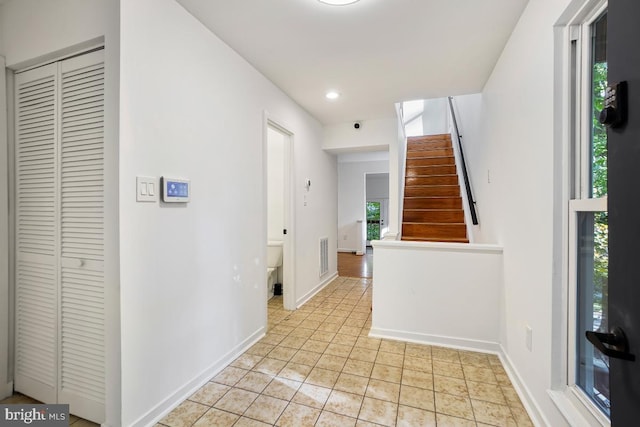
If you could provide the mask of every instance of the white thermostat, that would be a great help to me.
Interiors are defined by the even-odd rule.
[[[190,180],[177,178],[161,177],[162,197],[163,202],[172,203],[185,203],[190,201]]]

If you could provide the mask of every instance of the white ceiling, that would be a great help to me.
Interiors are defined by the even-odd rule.
[[[349,6],[328,6],[316,0],[178,0],[184,7],[280,88],[323,123],[328,124],[393,116],[395,102],[477,92],[481,91],[528,0],[364,0]],[[332,88],[343,95],[336,101],[327,101],[323,95]]]

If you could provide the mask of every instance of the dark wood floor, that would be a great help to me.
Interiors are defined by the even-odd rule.
[[[338,252],[338,275],[344,277],[354,277],[371,278],[373,271],[373,255],[372,248],[367,248],[367,253],[361,256],[350,253]]]

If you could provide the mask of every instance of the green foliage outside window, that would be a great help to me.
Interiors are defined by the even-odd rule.
[[[593,70],[593,91],[592,96],[593,102],[592,133],[592,174],[592,197],[599,198],[607,195],[607,137],[606,128],[598,120],[599,113],[604,107],[604,100],[607,83],[607,62],[594,63]],[[599,212],[594,217],[594,311],[601,313],[601,321],[598,330],[608,332],[607,312],[608,302],[608,217],[607,212]]]
[[[381,204],[378,202],[366,202],[367,220],[367,239],[368,241],[380,239],[380,216]]]

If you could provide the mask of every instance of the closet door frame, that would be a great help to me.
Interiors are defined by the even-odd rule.
[[[18,351],[17,311],[18,277],[18,232],[19,223],[18,200],[20,196],[18,192],[18,157],[19,153],[17,128],[18,116],[18,95],[15,90],[15,82],[20,79],[18,74],[52,66],[57,68],[57,90],[61,88],[63,63],[61,62],[96,54],[102,55],[102,64],[104,68],[104,46],[100,45],[39,65],[26,68],[9,74],[8,82],[14,89],[14,93],[8,93],[9,101],[13,97],[14,108],[8,112],[8,123],[12,123],[8,141],[9,153],[9,173],[9,201],[10,211],[9,250],[15,255],[9,261],[9,294],[11,298],[9,327],[10,342],[8,355],[10,372],[13,372],[14,388],[19,379],[17,355]],[[78,268],[101,271],[103,292],[107,294],[104,266],[104,257],[107,251],[103,249],[102,260],[89,259],[76,261],[68,258],[63,260],[61,247],[62,237],[61,228],[62,204],[61,177],[61,161],[62,139],[60,125],[61,119],[57,117],[55,151],[55,198],[56,202],[55,215],[57,241],[55,267],[55,275],[57,283],[55,301],[56,307],[61,308],[62,272],[63,267]],[[42,401],[51,402],[71,403],[71,412],[85,418],[100,422],[105,420],[106,380],[103,384],[102,401],[98,404],[70,402],[74,397],[63,392],[61,351],[62,345],[61,332],[62,313],[59,309],[57,317],[56,357],[54,375],[56,379],[54,388],[45,396],[38,396]],[[103,232],[107,225],[105,219],[107,207],[104,188],[105,178],[107,167],[107,160],[103,153],[102,164],[102,220]],[[102,309],[104,314],[102,328],[103,335],[108,327],[107,313],[110,311],[107,305],[109,298],[105,298]],[[107,356],[106,347],[106,336],[103,336],[102,363],[102,374],[106,377]],[[106,126],[104,100],[103,102],[102,133],[103,152],[107,150],[104,134]],[[56,116],[61,115],[61,96],[57,97]],[[30,388],[21,387],[23,392],[30,394]],[[103,91],[106,79],[104,71],[102,77]]]

